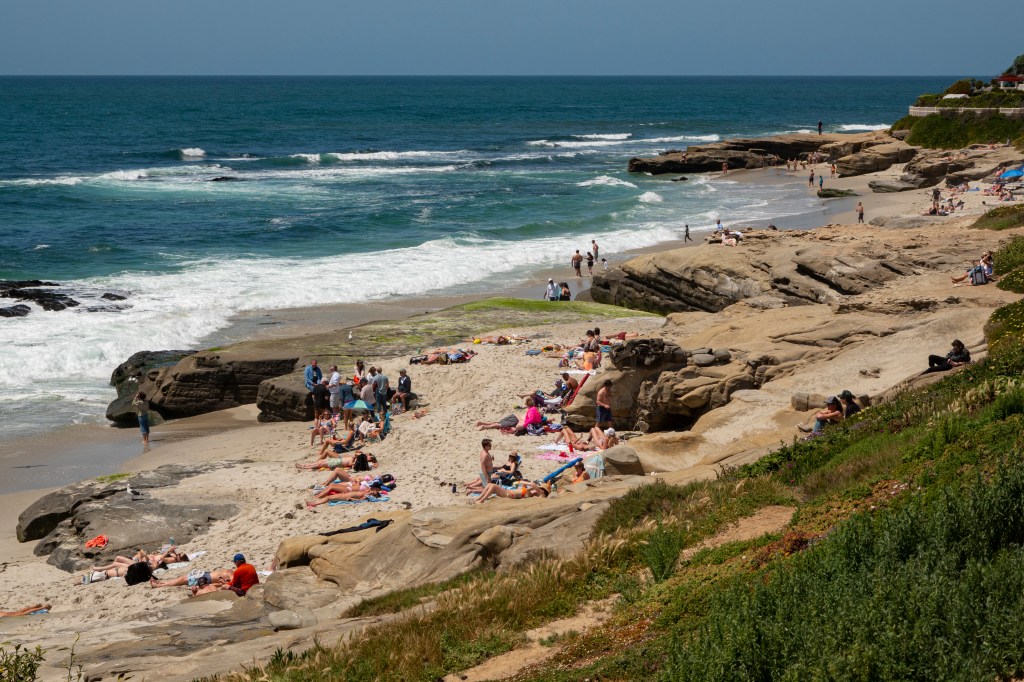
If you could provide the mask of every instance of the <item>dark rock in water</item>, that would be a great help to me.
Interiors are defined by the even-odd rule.
[[[87,306],[83,309],[87,312],[121,312],[132,308],[132,304],[116,304],[112,305],[99,305]]]
[[[30,306],[22,304],[18,304],[8,307],[0,307],[0,317],[20,317],[27,316],[31,311]]]
[[[24,301],[33,301],[45,310],[50,311],[57,311],[72,307],[78,306],[79,302],[73,299],[68,295],[55,290],[39,287],[50,287],[61,286],[56,283],[37,280],[30,280],[26,281],[8,281],[0,282],[0,297]]]
[[[679,182],[688,181],[688,178],[685,176],[679,176],[681,177],[673,178],[672,181],[675,182]]]
[[[100,297],[105,300],[116,301],[122,301],[127,299],[127,295],[123,295],[110,292],[106,292]]]
[[[234,176],[219,176],[210,179],[209,182],[219,182],[238,181],[242,181],[242,178]]]
[[[828,199],[833,198],[837,198],[857,196],[857,194],[851,190],[845,190],[831,188],[827,189],[822,189],[818,190],[817,195],[820,198]]]

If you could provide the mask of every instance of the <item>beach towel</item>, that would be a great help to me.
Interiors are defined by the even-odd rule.
[[[208,552],[205,550],[201,550],[194,552],[185,552],[189,557],[189,562],[177,562],[168,564],[167,569],[175,569],[187,567],[191,562],[205,555]],[[165,549],[161,551],[167,551]]]
[[[596,454],[584,460],[584,467],[587,474],[593,479],[602,478],[605,474],[605,470],[603,458],[602,454]]]
[[[568,445],[564,443],[548,443],[548,444],[537,446],[538,450],[550,451],[563,452],[568,452]]]
[[[598,373],[598,370],[590,370],[572,369],[565,372],[571,375],[593,375]]]
[[[542,351],[538,349],[530,349],[525,352],[525,354],[529,356],[534,356],[539,355],[543,352]]]
[[[87,541],[84,546],[86,548],[103,548],[110,542],[107,536],[101,534]]]
[[[550,451],[548,452],[543,452],[536,455],[536,458],[544,460],[564,462],[571,456],[566,452],[556,452]]]
[[[329,506],[347,505],[368,502],[380,502],[389,500],[388,496],[369,496],[360,500],[335,500],[328,503]]]

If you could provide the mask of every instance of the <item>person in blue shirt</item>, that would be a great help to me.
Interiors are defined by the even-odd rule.
[[[305,385],[308,391],[312,392],[315,385],[319,384],[322,378],[322,372],[317,364],[317,360],[313,359],[305,369],[304,375],[305,381]]]

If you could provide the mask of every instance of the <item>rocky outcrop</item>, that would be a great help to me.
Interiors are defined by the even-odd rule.
[[[154,410],[167,419],[186,417],[256,402],[260,386],[263,381],[293,372],[299,360],[297,356],[284,357],[269,355],[220,354],[209,350],[189,355],[170,366],[153,367],[140,377],[137,389],[145,392]],[[130,417],[125,416],[125,397],[131,396],[122,396],[108,407],[108,419],[120,418],[130,424]]]
[[[880,138],[880,133],[866,133],[855,135],[840,135],[794,134],[757,138],[736,138],[706,145],[691,146],[685,152],[671,152],[654,157],[629,159],[628,172],[641,172],[656,175],[669,173],[720,172],[724,162],[731,169],[761,168],[770,165],[774,165],[784,159],[803,158],[812,152],[856,148],[873,142]]]
[[[257,394],[256,403],[260,411],[258,418],[261,422],[296,421],[305,421],[313,418],[313,407],[309,392],[305,386],[303,373],[294,373],[289,375],[272,378],[261,382]]]
[[[141,351],[134,354],[112,372],[110,382],[115,388],[118,397],[108,405],[105,417],[119,426],[133,427],[138,424],[132,401],[141,383],[147,379],[154,381],[160,376],[160,369],[174,366],[182,359],[196,353],[196,350],[166,350],[162,351]],[[157,425],[161,420],[157,411],[155,415],[151,414],[151,425]]]
[[[974,148],[956,153],[943,150],[921,150],[907,163],[898,179],[886,181],[873,180],[868,184],[874,192],[893,192],[920,189],[934,186],[944,182],[950,185],[959,185],[966,181],[980,180],[993,175],[1008,164],[1021,163],[1020,156],[1011,149],[1001,148],[993,151],[986,148]]]
[[[3,317],[22,316],[31,313],[31,307],[23,303],[33,303],[46,311],[60,311],[81,306],[85,302],[84,310],[88,312],[116,312],[131,306],[118,302],[126,300],[128,296],[127,292],[107,292],[85,288],[72,289],[55,282],[36,280],[21,280],[19,281],[0,281],[0,297],[24,302],[20,305],[5,308],[10,314],[0,313]]]
[[[895,140],[863,148],[860,150],[841,157],[835,162],[837,171],[840,177],[847,177],[887,170],[895,164],[911,161],[920,150],[903,142]]]
[[[899,277],[913,273],[917,267],[936,267],[951,260],[939,254],[950,249],[942,244],[924,244],[917,250],[886,251],[884,240],[835,238],[827,227],[812,231],[784,231],[758,230],[744,231],[745,239],[736,248],[708,245],[639,256],[608,272],[595,275],[591,289],[593,300],[662,314],[694,310],[716,312],[739,301],[747,301],[765,308],[813,303],[834,303],[844,296],[860,294]]]
[[[5,307],[0,307],[0,317],[22,317],[26,316],[31,312],[31,308],[27,305],[23,304],[16,304],[16,305]]]
[[[74,484],[45,495],[22,512],[16,530],[19,542],[41,540],[33,551],[38,555],[51,555],[47,562],[64,570],[72,571],[120,554],[131,554],[140,547],[161,546],[171,537],[184,544],[214,520],[228,518],[236,513],[235,507],[215,500],[190,500],[188,504],[161,502],[159,490],[177,485],[181,480],[219,467],[209,464],[192,466],[169,465],[114,481],[95,480]],[[84,549],[85,540],[100,534],[106,535],[110,542],[105,548]]]
[[[831,188],[826,189],[821,189],[817,191],[817,196],[820,198],[827,199],[848,197],[857,196],[856,192],[850,190],[846,190]]]

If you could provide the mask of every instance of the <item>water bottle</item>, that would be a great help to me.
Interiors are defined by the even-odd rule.
[[[457,493],[457,484],[454,484],[453,482],[451,489],[452,489],[452,493],[455,494]]]

